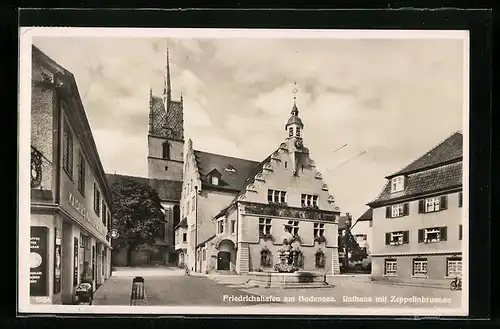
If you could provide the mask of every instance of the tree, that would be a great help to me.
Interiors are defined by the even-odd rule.
[[[128,178],[124,178],[115,182],[110,186],[113,205],[112,225],[119,233],[119,237],[112,242],[114,248],[118,249],[123,248],[127,248],[127,265],[130,266],[131,262],[131,255],[133,250],[149,250],[155,252],[159,251],[154,244],[160,229],[159,225],[162,221],[161,202],[157,192],[149,185]]]
[[[342,237],[339,237],[339,250],[344,250],[347,245],[348,256],[348,260],[354,262],[358,262],[363,260],[368,257],[368,255],[365,249],[360,247],[355,238],[351,233],[350,229],[347,229]]]

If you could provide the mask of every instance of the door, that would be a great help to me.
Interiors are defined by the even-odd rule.
[[[222,251],[218,253],[218,260],[217,269],[220,270],[230,270],[230,252]]]

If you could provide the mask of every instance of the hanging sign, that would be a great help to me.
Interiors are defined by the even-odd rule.
[[[48,277],[47,273],[48,269],[47,262],[47,253],[48,227],[32,226],[30,236],[30,296],[49,296],[47,287],[48,283]]]

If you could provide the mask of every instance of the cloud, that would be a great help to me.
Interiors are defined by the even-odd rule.
[[[181,90],[184,97],[185,138],[192,138],[195,148],[211,152],[260,160],[267,156],[286,136],[284,127],[293,105],[293,89],[297,81],[297,103],[304,125],[304,140],[342,210],[350,212],[356,217],[365,211],[365,203],[372,200],[384,185],[384,176],[401,168],[457,130],[462,129],[462,44],[460,40],[410,39],[378,40],[318,39],[169,39],[173,99],[180,99]],[[105,168],[128,174],[147,175],[148,94],[151,87],[155,95],[160,95],[163,89],[166,39],[150,38],[36,38],[33,43],[74,74]],[[344,144],[348,145],[339,151],[332,152]],[[364,155],[354,159],[363,150]]]

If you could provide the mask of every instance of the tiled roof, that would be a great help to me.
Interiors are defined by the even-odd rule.
[[[461,187],[463,178],[462,163],[461,161],[453,163],[408,175],[405,184],[405,189],[401,192],[391,194],[391,188],[390,181],[387,182],[379,196],[373,201],[368,204],[369,206],[374,204],[387,203],[392,200],[395,199],[407,198],[431,193],[443,190]]]
[[[189,227],[188,226],[187,223],[187,219],[185,218],[183,219],[176,225],[175,225],[174,229],[176,229],[180,227],[185,228]]]
[[[133,176],[114,174],[105,174],[109,185],[112,185],[113,183],[128,179],[145,184],[149,185],[156,190],[159,196],[162,201],[179,201],[181,197],[182,186],[182,182],[178,181],[165,180],[155,179],[151,179],[144,177]]]
[[[161,136],[165,136],[166,132],[164,128],[167,124],[167,116],[166,112],[164,108],[164,103],[162,97],[152,96],[152,133]]]
[[[218,188],[234,190],[241,190],[244,185],[247,178],[253,170],[259,163],[255,161],[216,154],[195,150],[194,152],[201,178],[203,184],[207,186],[213,186],[208,180],[206,175],[213,171],[215,168],[221,175],[219,182]],[[228,166],[235,170],[225,170]]]
[[[358,218],[356,222],[359,221],[369,221],[373,219],[373,210],[374,209],[370,208],[369,209],[364,212],[366,213],[364,213]]]
[[[411,163],[401,170],[385,178],[390,178],[395,176],[407,174],[418,171],[437,166],[441,164],[448,163],[452,161],[461,159],[463,150],[463,136],[461,132],[455,132],[455,133],[429,151],[421,157]]]

